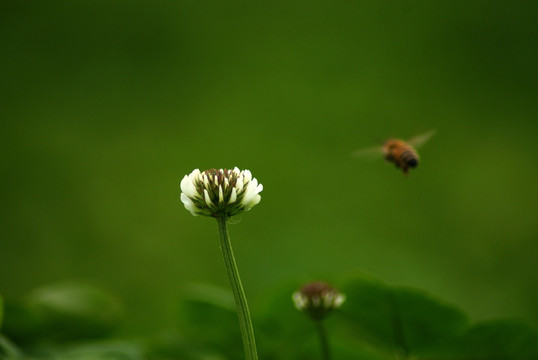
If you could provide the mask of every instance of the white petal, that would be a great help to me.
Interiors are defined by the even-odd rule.
[[[185,204],[185,208],[194,216],[198,216],[200,214],[198,213],[199,209],[192,203],[190,204]]]
[[[245,204],[245,210],[249,210],[256,205],[261,201],[261,196],[257,194],[257,195],[254,196],[250,202]]]
[[[186,174],[182,180],[181,179],[180,187],[182,192],[186,192],[187,190],[188,185],[191,181],[189,176],[187,175]]]
[[[258,182],[256,178],[253,178],[250,183],[249,185],[250,187],[250,184],[253,184],[254,188],[257,188],[258,184]]]
[[[189,178],[190,178],[192,183],[195,183],[195,181],[200,180],[201,180],[201,172],[197,169],[195,169],[190,175],[189,173]]]
[[[237,179],[235,189],[236,187],[238,191],[242,191],[244,186],[243,178],[242,177],[238,177]]]
[[[260,202],[261,198],[261,196],[257,194],[262,190],[260,190],[256,179],[253,179],[248,185],[245,191],[245,194],[243,198],[242,203],[245,207],[245,210],[248,210]]]
[[[192,171],[188,176],[188,177],[192,179],[196,179],[199,175],[200,173],[199,169],[196,169]]]
[[[199,216],[198,215],[197,211],[199,210],[192,201],[189,197],[184,194],[181,194],[181,200],[183,203],[185,207],[192,215],[197,216]]]
[[[346,298],[344,294],[339,294],[334,301],[334,306],[336,307],[340,307],[344,302]]]
[[[252,184],[253,183],[249,183],[246,188],[244,194],[242,201],[242,204],[245,205],[249,203],[250,203],[255,195],[256,195],[255,190],[255,188],[251,186]]]
[[[197,191],[192,180],[190,176],[185,176],[181,182],[180,186],[183,194],[184,192],[187,196],[194,197],[197,195]]]
[[[299,310],[303,310],[305,307],[307,303],[307,300],[305,296],[299,292],[298,291],[294,293],[293,293],[292,297],[294,302],[295,307]]]
[[[235,203],[237,199],[237,192],[235,186],[232,190],[229,202],[231,205],[231,203]]]
[[[213,206],[213,205],[210,198],[207,190],[205,188],[204,191],[204,196],[206,204],[210,207]]]
[[[252,179],[252,175],[250,171],[248,170],[244,170],[243,174],[243,178],[244,176],[245,180],[250,181]]]
[[[192,201],[186,194],[182,193],[180,198],[184,205],[185,204],[192,203]]]
[[[219,185],[219,203],[222,203],[224,199],[223,196],[223,190],[221,185]]]

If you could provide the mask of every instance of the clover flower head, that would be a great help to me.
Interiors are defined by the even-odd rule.
[[[306,313],[314,320],[320,320],[326,316],[332,310],[340,307],[345,300],[345,295],[338,292],[336,289],[324,282],[317,281],[315,282],[307,283],[299,290],[294,293],[292,297],[296,308]]]
[[[219,169],[211,169],[200,172],[199,168],[184,177],[181,182],[181,200],[188,211],[195,216],[201,215],[215,217],[230,217],[249,210],[261,201],[261,197],[259,194],[263,189],[263,185],[258,183],[257,179],[252,177],[250,170],[239,170],[236,166],[233,170]]]

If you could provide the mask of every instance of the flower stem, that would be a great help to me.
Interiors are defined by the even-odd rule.
[[[226,224],[227,218],[225,217],[217,217],[217,222],[218,222],[221,246],[226,267],[229,279],[232,289],[239,319],[240,327],[244,345],[245,355],[247,360],[258,360],[253,328],[246,298],[240,278],[228,233]]]
[[[330,354],[327,335],[324,324],[323,325],[323,320],[318,320],[314,322],[319,336],[320,343],[322,355],[322,359],[325,360],[330,360]]]

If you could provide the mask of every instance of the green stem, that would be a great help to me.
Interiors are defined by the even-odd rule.
[[[322,355],[323,360],[330,360],[330,353],[329,348],[328,339],[324,324],[323,325],[323,320],[318,320],[314,322],[319,336],[320,343]]]
[[[219,228],[221,247],[229,279],[232,289],[239,319],[240,327],[244,345],[245,355],[247,360],[258,360],[253,328],[246,298],[240,278],[229,237],[226,224],[227,218],[225,217],[217,217],[217,220]]]

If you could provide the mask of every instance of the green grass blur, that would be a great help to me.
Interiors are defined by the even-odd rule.
[[[247,167],[264,186],[261,203],[229,229],[251,309],[262,303],[267,292],[285,282],[337,277],[357,269],[392,283],[422,288],[462,307],[476,321],[510,316],[538,323],[538,228],[537,63],[538,3],[528,0],[512,2],[471,1],[459,4],[424,1],[367,2],[278,2],[123,1],[62,2],[6,1],[0,4],[0,154],[2,207],[0,221],[0,292],[5,299],[20,297],[39,285],[62,280],[93,282],[118,294],[126,303],[125,333],[149,332],[174,323],[177,301],[187,283],[204,282],[228,287],[218,242],[217,223],[212,219],[192,217],[179,202],[179,181],[195,168]],[[421,150],[422,164],[406,178],[388,163],[351,158],[354,149],[376,145],[389,136],[408,137],[436,128],[439,133]]]

